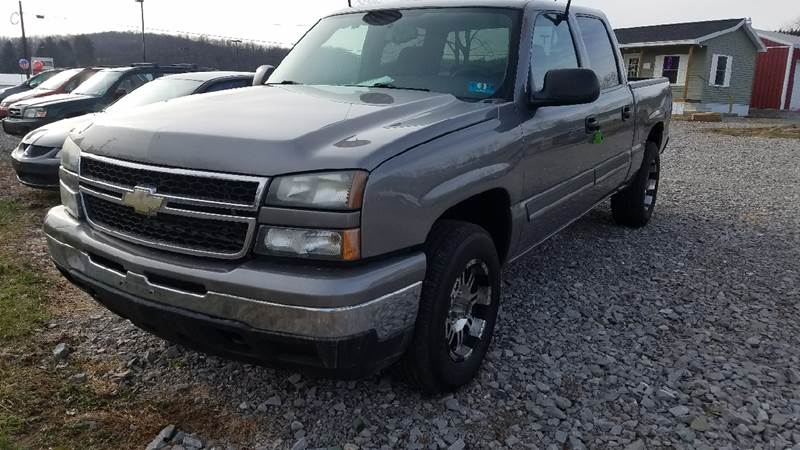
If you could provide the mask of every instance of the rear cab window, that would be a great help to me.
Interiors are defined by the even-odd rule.
[[[580,15],[578,18],[578,23],[581,33],[581,37],[588,54],[589,63],[589,67],[594,70],[598,78],[602,90],[610,89],[621,84],[621,80],[616,52],[613,47],[609,32],[604,22],[597,17]]]

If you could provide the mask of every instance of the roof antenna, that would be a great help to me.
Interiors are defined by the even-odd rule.
[[[348,0],[348,7],[351,8],[352,8],[352,0]]]
[[[567,0],[567,5],[565,9],[565,12],[563,13],[562,20],[565,20],[569,18],[569,14],[572,0]]]

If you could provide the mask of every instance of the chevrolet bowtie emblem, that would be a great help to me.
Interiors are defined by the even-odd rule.
[[[155,188],[140,186],[136,186],[133,191],[124,194],[122,200],[123,204],[133,208],[137,213],[149,216],[155,215],[162,207],[165,201],[164,197],[158,196]]]

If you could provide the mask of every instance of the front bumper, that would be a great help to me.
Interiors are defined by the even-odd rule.
[[[9,118],[2,119],[3,129],[6,133],[19,136],[23,136],[33,130],[53,122],[53,119],[31,119]]]
[[[59,175],[60,159],[53,156],[58,153],[58,149],[54,149],[50,154],[35,158],[27,158],[19,148],[11,153],[12,165],[17,175],[18,180],[23,184],[30,187],[42,189],[58,189],[59,185]]]
[[[346,268],[326,268],[280,264],[270,261],[251,260],[243,262],[215,261],[179,256],[133,246],[92,230],[88,225],[73,218],[60,206],[48,212],[44,227],[51,256],[62,273],[110,309],[152,333],[206,352],[257,363],[287,364],[319,369],[330,375],[350,377],[365,375],[386,366],[401,356],[412,335],[426,263],[422,253]]]

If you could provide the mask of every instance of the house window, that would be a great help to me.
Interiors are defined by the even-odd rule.
[[[678,84],[678,80],[680,65],[681,56],[665,56],[663,62],[662,76],[668,78],[671,84]]]
[[[656,56],[653,73],[653,77],[667,77],[671,85],[684,86],[687,81],[687,75],[688,55],[682,54],[674,55],[662,55]]]
[[[709,79],[709,83],[711,86],[724,87],[729,87],[732,73],[732,67],[733,57],[726,55],[718,55],[713,55],[710,75]]]

